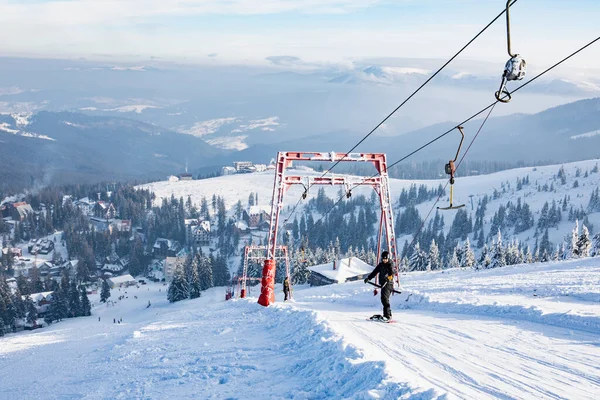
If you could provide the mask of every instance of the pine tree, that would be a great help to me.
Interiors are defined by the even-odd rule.
[[[201,256],[199,254],[195,254],[197,255],[193,258],[192,265],[191,279],[189,285],[189,291],[190,289],[189,295],[190,299],[194,299],[201,296],[201,291],[199,274],[198,270]]]
[[[549,233],[548,228],[546,228],[539,244],[539,250],[542,255],[545,253],[551,253],[553,247],[550,241],[549,240]]]
[[[106,303],[106,302],[111,295],[110,287],[106,280],[104,279],[103,278],[101,288],[100,301],[104,303]]]
[[[168,288],[168,292],[167,296],[168,300],[172,303],[183,300],[188,298],[189,291],[188,288],[188,283],[186,279],[183,264],[178,263],[175,268],[173,278]]]
[[[429,263],[427,253],[421,250],[419,243],[416,243],[414,247],[413,252],[409,260],[409,271],[425,271]]]
[[[466,268],[470,268],[474,266],[475,264],[475,255],[472,250],[470,246],[470,242],[468,238],[467,239],[464,243],[463,249],[462,254],[463,252],[463,257],[461,261],[461,267]]]
[[[594,236],[592,246],[591,255],[595,257],[598,256],[600,256],[600,233],[599,233]]]
[[[497,238],[494,242],[492,251],[490,268],[497,268],[506,266],[506,253],[505,249],[503,245],[502,238],[500,231],[498,231]]]
[[[585,224],[582,227],[582,234],[579,236],[577,244],[578,252],[579,257],[589,257],[592,245],[588,229]]]
[[[457,252],[457,248],[455,247],[452,252],[449,263],[449,268],[459,268],[460,266],[459,258],[458,257]]]
[[[439,249],[435,241],[435,239],[432,239],[428,255],[428,259],[429,263],[427,269],[430,270],[436,270],[440,269],[441,266],[440,261]]]
[[[34,327],[37,323],[37,310],[35,305],[30,296],[28,295],[25,300],[26,305],[27,315],[26,321]]]
[[[202,257],[200,261],[198,272],[199,274],[200,287],[202,291],[210,288],[214,286],[213,274],[213,270],[210,258],[206,257]]]
[[[69,290],[68,294],[69,302],[69,317],[78,317],[82,315],[81,303],[80,298],[79,290],[78,290],[76,282],[72,280]]]
[[[527,246],[526,251],[524,257],[524,261],[527,263],[533,263],[533,256],[531,252],[531,250],[529,246]]]
[[[86,287],[82,285],[81,288],[81,296],[80,300],[81,304],[81,316],[91,316],[91,304],[87,295]]]
[[[579,234],[578,220],[576,220],[576,223],[574,229],[572,230],[570,244],[570,258],[579,258],[579,250],[578,246]]]

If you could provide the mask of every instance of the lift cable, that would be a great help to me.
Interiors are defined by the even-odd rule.
[[[484,112],[489,110],[488,114],[484,121],[484,124],[494,108],[499,101],[496,100],[485,108],[458,124],[444,133],[438,136],[402,158],[388,166],[388,170],[418,152],[455,130],[458,126],[462,126],[475,118]],[[579,53],[593,44],[600,40],[600,36],[585,45],[551,66],[528,81],[518,87],[509,94],[512,94],[523,88]],[[321,218],[314,223],[313,228],[320,222],[343,200],[345,196],[342,196]],[[483,126],[483,123],[477,134],[470,143],[466,151],[458,164],[460,166],[466,154]],[[362,184],[356,184],[349,190],[352,190]],[[377,177],[380,174],[378,173],[370,177],[371,178]],[[307,236],[310,230],[305,233]]]

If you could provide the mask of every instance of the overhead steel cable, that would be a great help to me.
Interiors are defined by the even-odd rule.
[[[319,177],[322,178],[326,175],[345,159],[347,154],[351,153],[353,151],[369,137],[390,118],[402,107],[409,101],[424,87],[455,59],[480,36],[506,12],[508,8],[515,4],[518,0],[511,1],[511,3],[472,38],[457,52],[447,61],[433,74],[424,82],[398,106],[381,121],[366,135],[356,144],[339,160],[335,162],[335,164]],[[293,216],[302,198],[296,203],[296,204],[286,220],[287,222]],[[308,188],[306,188],[305,193],[311,188],[314,184],[309,184]]]
[[[478,112],[432,140],[387,167],[388,169],[403,161],[416,153],[426,147],[450,133],[459,127],[465,124],[496,105],[499,101],[497,100],[492,103]],[[574,56],[596,42],[600,40],[600,36],[590,42],[564,58],[526,82],[518,87],[510,93],[511,95],[544,75],[548,72]],[[379,175],[377,174],[373,176]]]
[[[422,150],[461,126],[472,120],[486,111],[492,109],[499,101],[498,99],[492,103],[442,134],[431,140],[392,164],[388,166],[388,170],[418,152]],[[555,68],[568,60],[600,40],[600,36],[565,57],[531,79],[518,87],[508,94],[512,94],[520,90]],[[314,223],[313,228],[327,216],[333,209],[338,204],[343,200],[345,196],[342,196],[321,218]],[[481,126],[476,135],[471,142],[467,150],[468,151],[481,130]],[[351,191],[362,184],[356,184],[349,190]],[[466,155],[466,151],[459,163],[459,167]],[[371,176],[370,178],[378,177],[379,173],[378,173]],[[489,116],[485,117],[484,124]],[[310,231],[310,230],[305,233],[307,235]]]
[[[345,154],[351,153],[390,118],[402,107],[410,100],[424,87],[455,59],[480,36],[507,11],[508,8],[515,4],[519,0],[515,0],[510,3],[510,5],[501,12],[482,29],[457,52],[411,94],[399,105],[381,121],[366,135]],[[339,160],[320,177],[323,177],[344,160],[346,155]]]

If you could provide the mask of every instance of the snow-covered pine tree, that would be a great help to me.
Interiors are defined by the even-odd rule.
[[[428,257],[426,253],[420,249],[419,243],[416,243],[413,250],[412,254],[409,260],[409,271],[424,271],[427,269],[428,261]]]
[[[592,245],[591,256],[596,257],[596,256],[600,256],[600,233],[599,233],[595,235],[592,241]]]
[[[527,263],[533,263],[533,256],[531,252],[530,246],[528,245],[525,252],[524,257],[524,262]]]
[[[585,257],[589,257],[592,245],[592,243],[590,239],[590,235],[588,229],[586,225],[582,225],[582,232],[578,239],[577,246],[578,250],[578,254],[580,258]]]
[[[578,246],[579,234],[579,227],[578,220],[575,221],[575,226],[572,231],[570,238],[570,258],[579,258],[579,250]]]
[[[475,259],[475,255],[471,248],[469,239],[467,238],[463,245],[462,253],[463,255],[461,265],[461,267],[466,268],[470,268],[474,266],[476,262]]]
[[[460,266],[460,262],[457,255],[457,247],[455,247],[452,252],[449,263],[449,268],[459,268]]]
[[[172,303],[183,300],[188,298],[188,294],[189,292],[183,264],[181,263],[177,263],[174,271],[173,278],[168,288],[167,299]]]
[[[432,239],[428,255],[428,259],[429,263],[427,269],[430,270],[436,270],[440,269],[441,265],[440,264],[440,260],[439,249],[435,241],[435,239]]]
[[[458,266],[460,267],[462,264],[464,256],[463,250],[463,246],[459,243],[457,243],[453,250],[453,253],[455,253],[458,261]]]
[[[110,287],[105,279],[103,279],[102,282],[101,288],[100,301],[104,303],[105,303],[110,296],[111,295],[110,288]]]
[[[555,261],[559,261],[561,256],[561,252],[560,247],[561,246],[557,245],[555,250],[552,256],[552,260]]]
[[[494,241],[492,247],[491,261],[490,268],[497,268],[506,266],[506,251],[503,245],[501,232],[498,231],[497,237]]]
[[[193,258],[191,264],[191,278],[188,286],[189,288],[189,295],[190,299],[194,299],[201,296],[201,291],[199,273],[199,267],[201,255],[197,253]]]
[[[486,255],[490,254],[489,253],[489,249],[486,243],[482,248],[478,262],[479,265],[483,265]]]
[[[201,290],[205,290],[214,286],[213,274],[213,270],[212,266],[211,259],[207,257],[201,257],[198,271],[199,275],[200,284]]]

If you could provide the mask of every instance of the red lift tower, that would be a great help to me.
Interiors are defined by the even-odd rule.
[[[381,254],[381,246],[383,227],[385,226],[387,245],[393,264],[396,268],[396,280],[399,284],[396,243],[389,185],[386,157],[384,153],[346,153],[324,152],[278,152],[271,207],[270,228],[268,237],[267,252],[262,274],[261,293],[257,302],[265,307],[275,302],[274,283],[276,267],[275,254],[277,239],[279,217],[283,204],[284,193],[293,185],[301,185],[308,188],[314,185],[344,185],[348,193],[353,187],[371,185],[379,196],[381,209],[381,216],[378,239],[378,254]],[[369,162],[373,164],[380,175],[368,178],[344,176],[328,177],[324,176],[316,177],[289,176],[285,174],[287,168],[291,166],[294,161],[347,162]]]
[[[254,260],[262,262],[267,259],[266,251],[268,246],[252,245],[246,245],[245,249],[243,271],[242,277],[238,277],[238,285],[241,285],[240,298],[245,298],[247,291],[247,286],[246,282],[249,280],[261,280],[258,278],[250,278],[247,276],[248,264],[248,260]],[[284,259],[286,267],[286,274],[291,286],[291,279],[290,275],[288,251],[287,246],[277,246],[277,250],[279,250],[279,255],[275,255],[274,259]]]

